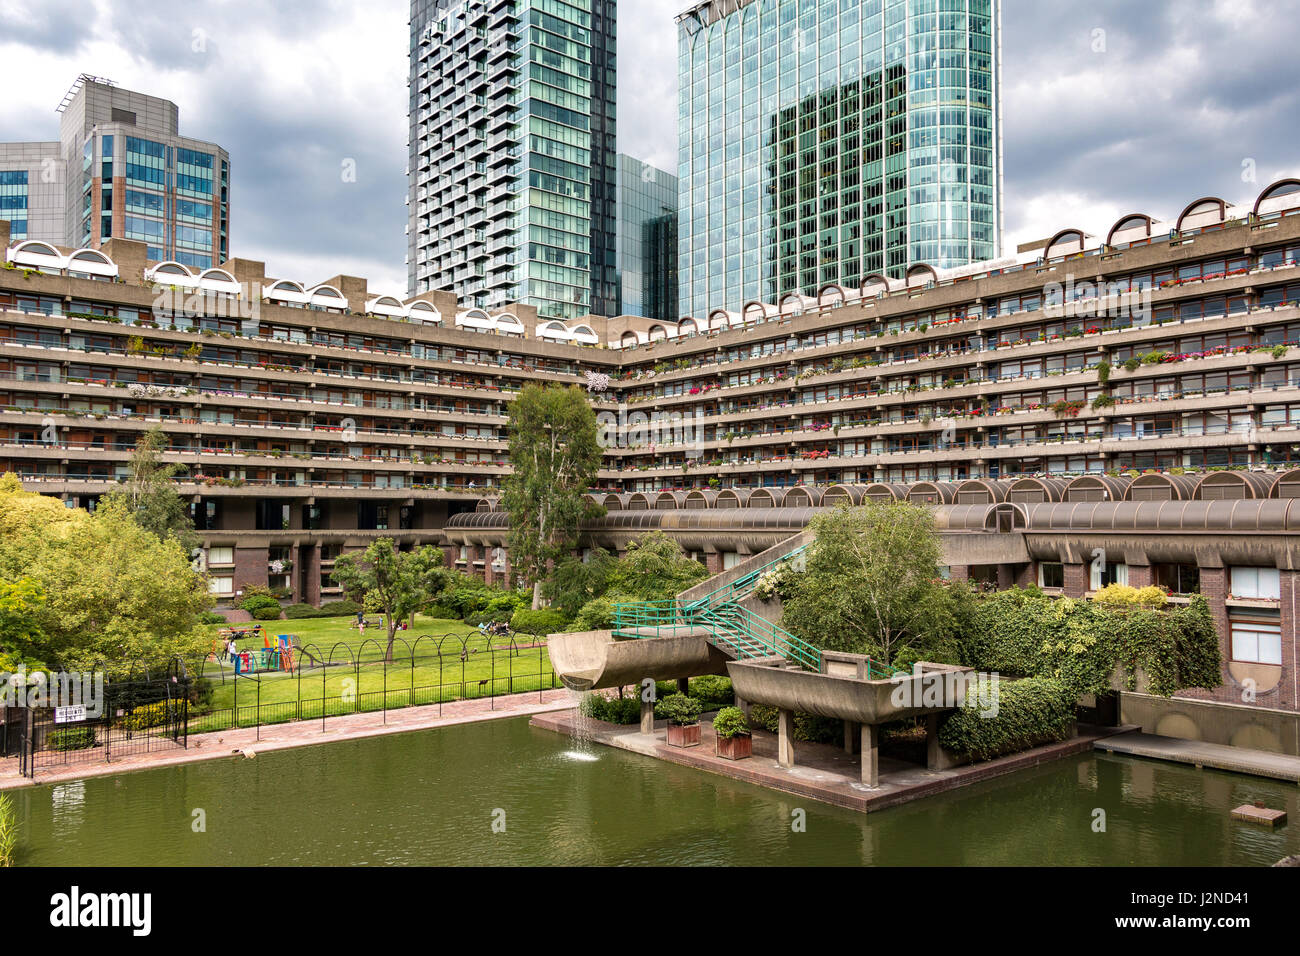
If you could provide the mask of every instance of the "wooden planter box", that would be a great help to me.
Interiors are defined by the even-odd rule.
[[[698,746],[701,742],[701,725],[698,723],[687,726],[682,726],[670,723],[667,732],[667,742],[669,746],[685,748]]]
[[[715,755],[731,760],[738,760],[752,757],[752,735],[745,734],[729,738],[715,737]]]

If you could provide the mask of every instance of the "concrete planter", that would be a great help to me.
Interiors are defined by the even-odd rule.
[[[752,757],[752,735],[744,734],[729,738],[715,737],[715,755],[734,761]]]
[[[699,746],[701,742],[701,727],[698,723],[686,726],[682,726],[670,723],[667,732],[667,742],[669,746],[684,748]]]

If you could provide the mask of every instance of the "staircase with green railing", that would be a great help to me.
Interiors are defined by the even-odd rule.
[[[801,544],[773,560],[698,598],[621,604],[615,606],[614,637],[619,638],[646,638],[675,636],[704,630],[710,643],[737,660],[780,657],[801,668],[816,672],[822,672],[822,651],[744,606],[741,601],[752,594],[764,575],[803,553],[808,545]],[[891,677],[895,670],[875,661],[867,661],[870,680]]]

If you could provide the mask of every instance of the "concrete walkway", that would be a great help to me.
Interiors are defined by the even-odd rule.
[[[669,747],[666,742],[666,721],[656,722],[654,735],[642,734],[638,725],[620,726],[583,718],[578,733],[595,742],[861,812],[875,811],[1088,751],[1101,735],[1118,732],[1119,728],[1080,728],[1078,737],[985,762],[939,771],[931,771],[922,765],[884,757],[879,758],[879,786],[867,790],[860,782],[860,756],[846,754],[841,746],[795,742],[795,766],[783,769],[777,762],[777,735],[761,731],[753,732],[753,757],[737,761],[716,756],[713,728],[707,717],[701,721],[701,745],[690,748]],[[568,735],[574,732],[575,710],[534,716],[531,725]]]
[[[1288,756],[1269,752],[1149,734],[1138,731],[1098,740],[1094,746],[1099,750],[1121,754],[1144,757],[1265,777],[1300,783],[1300,757]]]
[[[388,711],[387,715],[377,712],[326,718],[323,728],[320,719],[268,726],[253,728],[189,736],[188,747],[116,758],[110,763],[92,762],[64,767],[38,769],[34,780],[20,776],[17,758],[0,759],[0,791],[17,788],[224,758],[249,752],[256,754],[333,742],[431,729],[448,726],[573,709],[573,697],[567,690],[559,689],[510,696],[461,701]]]

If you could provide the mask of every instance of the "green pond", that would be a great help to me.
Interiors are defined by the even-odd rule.
[[[1271,831],[1229,819],[1231,808],[1258,799],[1300,821],[1300,786],[1113,755],[1083,755],[866,816],[534,728],[520,718],[318,746],[34,788],[13,793],[22,827],[19,864],[26,865],[763,865],[1267,865],[1300,850],[1300,824]],[[1105,810],[1105,832],[1094,832],[1097,809]],[[206,832],[193,832],[198,810],[204,813]]]

